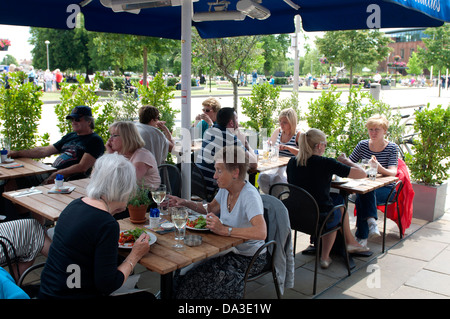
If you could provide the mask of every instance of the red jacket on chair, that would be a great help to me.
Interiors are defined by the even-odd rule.
[[[413,199],[415,194],[411,183],[409,173],[406,165],[404,161],[399,158],[398,161],[397,176],[403,183],[403,188],[400,193],[398,198],[400,214],[401,214],[401,221],[403,236],[405,231],[411,224],[413,213]],[[394,221],[398,224],[398,218],[397,213],[396,202],[388,207],[387,217]],[[384,205],[376,207],[384,213]]]

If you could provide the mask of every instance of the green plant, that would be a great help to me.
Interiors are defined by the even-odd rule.
[[[72,129],[70,123],[66,120],[66,116],[71,113],[72,110],[75,106],[84,105],[91,107],[94,118],[99,106],[94,106],[100,97],[95,94],[95,90],[102,77],[97,73],[90,84],[85,84],[85,79],[82,75],[77,75],[77,79],[78,83],[73,84],[65,83],[62,84],[60,100],[62,102],[54,106],[58,121],[57,125],[62,135],[68,134]]]
[[[426,185],[438,185],[443,183],[449,176],[450,162],[449,163],[450,151],[450,104],[446,109],[439,105],[435,108],[431,109],[429,103],[425,109],[415,111],[415,116],[414,131],[418,133],[418,137],[414,139],[414,156],[407,156],[406,161],[411,173],[412,179],[417,181]]]
[[[150,190],[150,189],[145,186],[143,185],[145,184],[140,184],[137,188],[135,192],[130,196],[128,203],[130,205],[136,206],[147,205],[147,206],[151,204],[152,202],[149,196]]]
[[[171,132],[175,124],[175,118],[176,114],[181,111],[173,109],[170,105],[170,100],[174,99],[174,88],[166,85],[163,76],[163,69],[156,74],[153,80],[149,82],[148,87],[138,84],[138,90],[142,105],[151,105],[156,107],[159,109],[161,116],[161,120],[167,122],[165,124]]]
[[[24,72],[9,73],[8,82],[9,88],[5,90],[4,85],[0,85],[0,119],[2,122],[1,134],[5,137],[9,138],[11,143],[11,148],[18,150],[27,149],[35,147],[38,140],[43,144],[48,143],[48,134],[44,134],[41,138],[37,135],[39,119],[41,119],[42,107],[43,102],[40,99],[42,95],[41,87],[35,86],[31,83],[22,84],[27,76]],[[6,82],[6,74],[2,79]]]
[[[251,96],[248,98],[241,98],[242,113],[248,116],[250,120],[244,123],[243,122],[244,127],[251,128],[258,132],[262,129],[267,129],[268,137],[275,126],[278,114],[276,114],[281,87],[274,87],[267,82],[260,85],[253,85]]]

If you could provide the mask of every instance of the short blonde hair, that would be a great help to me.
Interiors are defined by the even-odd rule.
[[[389,123],[387,119],[384,115],[380,114],[375,114],[368,119],[366,123],[366,128],[368,128],[376,126],[380,126],[385,130],[387,131],[389,127]]]
[[[122,141],[122,154],[130,153],[134,153],[136,150],[145,146],[145,142],[140,135],[134,122],[128,121],[119,121],[111,124],[109,128],[110,130],[114,128],[116,129]]]
[[[211,97],[203,101],[202,104],[203,106],[207,106],[211,107],[212,111],[216,113],[221,109],[221,105],[219,101],[215,98]]]
[[[297,115],[296,111],[292,108],[282,109],[281,111],[278,118],[279,120],[284,117],[287,119],[290,125],[291,129],[290,135],[292,136],[295,135],[297,124]]]

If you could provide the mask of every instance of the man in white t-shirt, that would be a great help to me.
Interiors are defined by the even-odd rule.
[[[380,83],[380,82],[382,78],[381,76],[378,72],[374,75],[374,79],[375,83]]]
[[[168,129],[165,125],[165,122],[159,120],[160,118],[159,110],[153,106],[148,105],[140,107],[139,111],[139,123],[136,123],[137,128],[141,136],[145,142],[145,148],[149,150],[155,157],[158,166],[164,163],[167,157],[169,151],[171,151],[174,145],[173,139]]]

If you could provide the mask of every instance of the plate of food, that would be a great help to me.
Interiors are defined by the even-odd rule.
[[[349,179],[347,178],[343,178],[336,175],[333,175],[332,182],[332,184],[343,184],[349,182]]]
[[[206,228],[206,219],[204,216],[200,215],[201,216],[191,216],[190,215],[189,220],[186,225],[186,228],[192,230],[206,231],[210,229]]]
[[[153,234],[152,233],[141,228],[136,228],[133,230],[128,230],[120,231],[119,240],[118,244],[120,248],[131,249],[133,246],[137,238],[139,238],[142,233],[145,232],[150,236],[149,246],[153,244],[157,241],[157,237]]]

